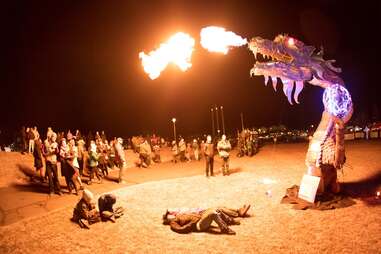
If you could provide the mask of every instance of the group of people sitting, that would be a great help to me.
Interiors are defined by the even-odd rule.
[[[90,225],[102,221],[110,221],[115,222],[117,218],[122,217],[124,210],[121,206],[114,209],[113,207],[116,202],[116,196],[112,194],[105,194],[101,195],[98,199],[98,210],[96,207],[96,201],[92,192],[87,189],[84,189],[82,197],[74,208],[73,215],[71,220],[79,224],[81,228],[90,229]]]

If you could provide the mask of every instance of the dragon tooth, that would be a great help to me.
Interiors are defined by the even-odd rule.
[[[288,81],[287,81],[283,83],[283,91],[287,98],[290,104],[293,105],[291,97],[292,96],[293,84],[292,84]]]
[[[265,82],[265,86],[267,86],[269,79],[269,77],[265,75],[264,76]]]
[[[294,98],[295,102],[299,104],[298,97],[304,86],[303,81],[296,81],[294,96]]]
[[[277,81],[277,77],[271,77],[272,83],[273,86],[275,91],[276,91]]]

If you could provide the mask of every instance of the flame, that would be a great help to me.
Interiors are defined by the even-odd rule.
[[[143,52],[139,52],[139,58],[141,59],[144,70],[149,76],[152,80],[158,78],[161,72],[166,68],[169,63],[172,63],[178,66],[182,71],[186,71],[188,69],[192,66],[191,61],[190,63],[192,53],[194,49],[195,41],[191,36],[187,34],[182,32],[178,32],[170,37],[166,42],[161,44],[159,48],[146,54]]]
[[[201,46],[211,52],[216,52],[226,54],[228,53],[230,47],[235,46],[235,47],[242,46],[247,44],[247,40],[236,34],[230,31],[226,31],[225,28],[213,26],[209,26],[202,29],[200,33],[201,39]]]

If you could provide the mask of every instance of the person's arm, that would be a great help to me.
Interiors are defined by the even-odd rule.
[[[184,225],[180,225],[178,222],[178,220],[171,221],[170,224],[171,230],[173,230],[175,232],[183,234],[190,233],[192,231],[192,227],[193,223],[192,220],[188,219]]]

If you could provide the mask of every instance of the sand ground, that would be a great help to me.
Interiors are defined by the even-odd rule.
[[[204,162],[196,162],[177,164],[166,162],[144,170],[132,168],[126,175],[131,185],[121,187],[111,183],[109,192],[115,193],[119,199],[117,204],[126,207],[125,215],[114,224],[110,222],[94,224],[90,230],[83,230],[70,221],[73,207],[78,198],[66,201],[60,206],[35,216],[22,219],[0,228],[0,253],[177,253],[381,253],[381,203],[374,200],[374,195],[381,187],[381,141],[356,141],[347,143],[347,163],[343,174],[339,174],[344,189],[355,198],[356,204],[347,208],[324,211],[311,210],[301,211],[292,209],[290,205],[279,204],[287,188],[294,184],[299,184],[305,170],[304,161],[307,144],[296,144],[268,145],[252,158],[237,158],[233,156],[231,162],[232,174],[227,177],[219,175],[213,178],[204,177]],[[166,209],[172,207],[204,207],[219,206],[238,207],[245,203],[251,203],[250,212],[252,216],[241,220],[241,225],[231,227],[238,233],[234,236],[206,233],[194,233],[183,235],[172,232],[168,226],[161,225],[161,216]],[[264,184],[263,178],[270,178],[276,182],[270,184]],[[6,163],[15,164],[19,162],[9,159]],[[4,160],[1,156],[1,167],[5,167]],[[100,189],[94,191],[98,195],[102,193]],[[58,197],[56,203],[65,198]],[[264,194],[270,190],[271,196]],[[220,165],[217,161],[216,168]]]

